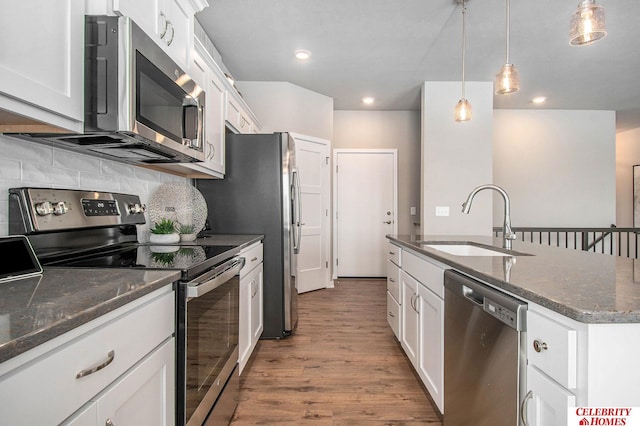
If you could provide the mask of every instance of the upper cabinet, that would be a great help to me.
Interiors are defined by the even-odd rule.
[[[63,0],[52,2],[33,0],[24,0],[15,2],[4,2],[0,20],[0,132],[21,131],[37,131],[51,125],[63,129],[78,131],[82,130],[83,112],[83,84],[84,22],[85,7],[84,0]]]
[[[181,67],[186,70],[189,68],[193,43],[193,28],[194,14],[202,9],[205,5],[200,8],[188,0],[113,0],[113,12],[120,15],[129,17],[160,45],[167,54]]]

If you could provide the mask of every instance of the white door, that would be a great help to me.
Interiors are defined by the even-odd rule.
[[[395,215],[397,208],[396,170],[397,158],[397,150],[334,150],[334,201],[335,205],[334,256],[335,277],[386,277],[385,250],[387,244],[386,235],[397,233],[397,227]]]
[[[300,250],[297,256],[296,267],[298,294],[319,289],[326,288],[329,280],[328,272],[329,224],[329,141],[296,134],[291,134],[295,142],[296,165],[300,178],[302,212],[301,217],[301,235]]]

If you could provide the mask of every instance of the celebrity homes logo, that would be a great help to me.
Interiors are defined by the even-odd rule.
[[[568,425],[591,426],[640,426],[640,407],[570,407],[568,410]]]

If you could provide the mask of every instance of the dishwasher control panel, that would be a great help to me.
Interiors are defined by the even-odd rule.
[[[494,301],[487,297],[484,297],[483,308],[484,311],[508,325],[517,330],[518,320],[518,314],[512,310]]]

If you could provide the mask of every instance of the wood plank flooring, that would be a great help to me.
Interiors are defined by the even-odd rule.
[[[386,321],[386,280],[338,280],[333,288],[301,294],[299,298],[299,319],[297,331],[289,338],[280,340],[260,340],[242,375],[240,400],[231,424],[236,425],[268,424],[287,425],[315,424],[320,425],[441,425],[440,418],[415,374]]]

